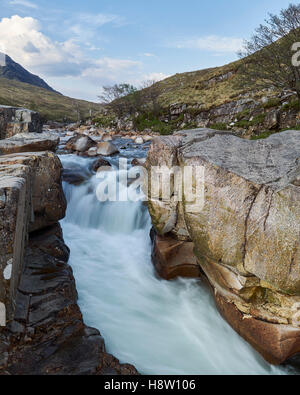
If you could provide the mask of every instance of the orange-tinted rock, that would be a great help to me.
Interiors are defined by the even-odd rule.
[[[170,280],[178,277],[197,278],[201,276],[201,270],[199,265],[193,252],[194,244],[190,242],[177,241],[171,237],[167,236],[162,237],[157,235],[154,239],[153,250],[152,256],[155,267],[158,273],[163,279]]]
[[[288,325],[282,325],[274,324],[256,319],[250,316],[244,315],[238,310],[234,304],[229,302],[223,297],[218,294],[215,297],[218,308],[221,314],[232,327],[235,330],[247,341],[269,362],[273,364],[280,364],[284,362],[289,358],[300,352],[300,328],[294,328]]]

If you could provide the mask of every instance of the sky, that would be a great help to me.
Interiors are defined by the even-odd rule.
[[[263,22],[269,13],[277,13],[291,3],[298,5],[299,1],[281,0],[125,0],[27,0],[0,0],[0,50],[31,72],[40,76],[55,89],[68,96],[97,102],[103,85],[127,82],[137,86],[147,80],[159,80],[178,73],[223,65],[237,59],[237,52],[242,46],[244,40],[250,38],[256,27]]]

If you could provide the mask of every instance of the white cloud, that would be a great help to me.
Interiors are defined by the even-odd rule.
[[[151,53],[144,53],[143,55],[146,57],[154,57],[157,56]]]
[[[3,52],[5,52],[16,61],[28,68],[55,75],[65,64],[66,74],[71,74],[78,73],[80,50],[72,40],[67,41],[62,43],[51,40],[40,31],[41,29],[40,23],[35,19],[31,17],[22,17],[15,15],[10,18],[3,18],[0,23],[0,44]]]
[[[31,17],[22,17],[15,15],[10,18],[3,18],[0,22],[0,48],[17,62],[35,72],[48,76],[81,76],[91,78],[104,77],[112,79],[117,77],[119,72],[136,68],[141,64],[133,60],[114,59],[108,57],[96,60],[90,59],[83,53],[81,48],[76,41],[72,39],[62,42],[53,41],[41,32],[41,25],[37,20]]]
[[[18,5],[34,9],[37,9],[38,7],[37,5],[30,1],[24,0],[13,0],[8,3],[13,6]]]
[[[99,27],[112,22],[117,23],[121,23],[122,19],[120,16],[112,14],[104,14],[100,13],[96,14],[84,13],[82,13],[77,16],[77,19],[83,23],[91,25],[91,24]]]
[[[157,82],[165,79],[171,76],[160,72],[155,73],[154,71],[154,73],[150,73],[143,76],[143,80],[146,81],[155,81]]]
[[[137,61],[118,59],[105,57],[95,61],[88,67],[83,71],[82,76],[91,81],[99,82],[100,81],[113,82],[117,81],[118,82],[125,81],[125,80],[130,82],[137,72],[137,70],[141,65],[141,63]]]
[[[142,62],[132,59],[121,59],[104,56],[100,58],[92,58],[90,54],[91,50],[100,50],[87,41],[83,44],[78,41],[76,37],[62,42],[53,40],[42,32],[42,26],[37,19],[30,17],[22,17],[15,15],[9,18],[0,19],[0,51],[5,53],[28,70],[45,78],[47,82],[57,90],[69,95],[75,95],[79,98],[95,100],[101,85],[126,82],[138,85],[143,81],[148,80],[158,81],[169,77],[161,72],[145,74]],[[104,23],[105,19],[101,19],[98,15],[97,24]]]
[[[192,39],[184,39],[179,41],[171,45],[179,49],[199,49],[208,51],[213,52],[222,52],[220,53],[230,52],[230,53],[239,51],[243,45],[243,39],[234,37],[225,37],[214,35],[200,37]]]

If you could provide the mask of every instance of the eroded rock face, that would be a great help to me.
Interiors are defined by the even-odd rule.
[[[136,369],[130,365],[122,364],[114,357],[106,353],[104,340],[96,329],[90,328],[84,325],[81,313],[77,303],[77,293],[72,270],[68,264],[69,252],[63,241],[61,227],[57,224],[42,231],[31,234],[28,247],[26,248],[24,273],[18,288],[16,302],[17,306],[13,321],[8,325],[11,332],[10,341],[6,346],[6,358],[0,366],[0,372],[16,375],[61,375],[66,374],[70,375],[137,374]]]
[[[186,166],[203,166],[205,174],[205,206],[198,212],[191,212],[187,208],[187,203],[179,203],[173,200],[166,202],[153,199],[149,201],[149,210],[157,233],[161,236],[169,234],[177,240],[181,240],[184,233],[194,243],[196,259],[215,290],[217,302],[222,313],[232,326],[272,363],[281,363],[294,354],[300,351],[300,326],[295,317],[300,300],[300,188],[296,185],[300,175],[299,159],[300,155],[300,133],[296,131],[289,131],[274,135],[265,140],[255,141],[242,140],[230,133],[206,129],[177,132],[173,137],[160,137],[155,139],[148,155],[147,163],[148,171],[153,166],[178,166],[182,169]]]
[[[55,223],[64,217],[66,208],[66,200],[61,186],[62,166],[60,161],[56,155],[50,152],[39,152],[35,153],[27,153],[7,155],[0,156],[0,170],[12,174],[17,167],[22,168],[27,167],[31,175],[29,187],[32,200],[32,220],[29,226],[29,231],[34,231],[46,227]]]
[[[41,133],[43,124],[42,120],[39,113],[25,109],[21,108],[12,107],[4,106],[0,106],[0,139],[8,138],[21,133]]]
[[[63,235],[58,221],[65,216],[66,202],[62,187],[62,166],[60,160],[52,151],[56,148],[58,141],[57,137],[49,136],[45,139],[43,135],[23,134],[0,142],[0,153],[10,153],[0,156],[0,375],[28,375],[67,374],[102,375],[106,374],[119,375],[134,375],[138,373],[133,366],[120,363],[117,359],[106,353],[104,341],[98,330],[86,326],[83,321],[81,312],[77,303],[77,291],[71,267],[67,264],[70,251],[63,241]],[[38,151],[47,150],[46,152],[25,152],[29,150]]]
[[[66,202],[61,183],[61,176],[62,166],[57,156],[50,152],[42,152],[38,153],[26,153],[0,156],[0,252],[0,301],[5,307],[2,311],[2,324],[11,317],[15,308],[15,294],[23,268],[24,247],[28,232],[39,230],[54,224],[64,217],[66,208]]]

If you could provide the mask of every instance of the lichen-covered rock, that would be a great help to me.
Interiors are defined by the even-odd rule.
[[[300,190],[298,184],[300,173],[299,161],[300,155],[300,133],[296,131],[288,131],[274,135],[265,140],[249,141],[238,138],[230,133],[207,129],[201,129],[175,133],[174,137],[160,137],[155,139],[148,155],[147,164],[149,173],[152,166],[178,166],[182,169],[188,166],[200,166],[204,169],[205,181],[205,193],[204,206],[197,212],[189,212],[185,198],[182,203],[174,202],[172,197],[169,202],[149,198],[149,209],[156,231],[160,236],[170,232],[176,240],[181,240],[180,233],[186,231],[195,246],[195,253],[199,264],[209,279],[222,303],[224,315],[238,332],[254,345],[270,362],[279,363],[300,351],[300,325],[295,318],[300,302]],[[252,319],[252,325],[259,322],[271,323],[278,326],[278,343],[274,350],[270,349],[271,342],[266,338],[268,331],[262,328],[250,335],[246,325],[240,325],[236,319],[230,320],[235,314],[227,314],[224,307],[226,303],[238,310],[244,319]],[[289,347],[284,347],[285,343],[289,337]],[[263,344],[269,344],[266,351]]]

